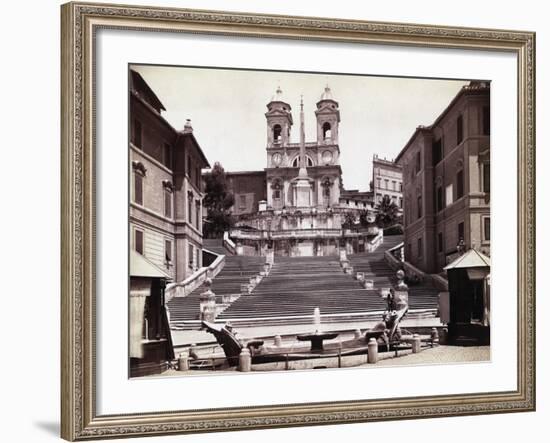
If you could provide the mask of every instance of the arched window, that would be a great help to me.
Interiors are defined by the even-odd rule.
[[[279,142],[281,139],[282,128],[281,127],[279,124],[277,124],[273,126],[273,138],[274,142]]]
[[[323,140],[330,140],[331,138],[331,126],[329,122],[325,122],[322,127],[323,133]]]
[[[310,157],[306,155],[306,166],[308,167],[312,167],[314,166],[313,161]],[[298,167],[299,165],[299,156],[296,156],[293,161],[292,163],[292,167]]]

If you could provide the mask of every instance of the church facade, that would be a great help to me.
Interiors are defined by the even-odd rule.
[[[297,256],[336,255],[343,249],[350,253],[368,250],[368,240],[376,236],[378,230],[373,226],[360,228],[359,219],[361,214],[368,214],[374,220],[372,202],[361,193],[350,193],[344,190],[340,162],[339,132],[340,112],[338,103],[327,85],[316,105],[317,140],[310,142],[305,141],[303,101],[300,105],[300,143],[290,142],[294,123],[291,106],[284,98],[280,86],[267,106],[266,119],[267,139],[266,148],[266,168],[262,171],[242,173],[228,173],[228,183],[240,183],[239,187],[233,187],[235,198],[234,215],[238,216],[237,227],[230,232],[240,251],[245,254],[264,254],[272,252],[276,255]],[[239,175],[249,177],[249,190]],[[265,192],[258,192],[257,188],[263,185]]]

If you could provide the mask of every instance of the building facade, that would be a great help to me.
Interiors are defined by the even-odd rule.
[[[188,119],[182,130],[175,130],[160,113],[166,109],[139,73],[130,70],[130,137],[129,148],[130,206],[129,210],[130,228],[130,247],[166,273],[175,281],[182,281],[202,265],[202,201],[203,197],[201,169],[210,166],[193,133],[191,123]]]
[[[266,120],[266,167],[264,171],[227,174],[235,199],[233,214],[238,216],[237,226],[230,234],[240,248],[250,253],[264,254],[271,251],[276,255],[336,255],[344,247],[348,253],[367,250],[368,237],[376,234],[374,225],[370,230],[350,229],[350,214],[358,220],[359,211],[372,211],[372,194],[368,192],[345,191],[343,185],[339,141],[340,108],[327,85],[316,104],[316,140],[307,143],[305,139],[303,102],[300,103],[300,143],[291,143],[291,134],[294,123],[291,105],[284,99],[281,88],[277,88],[275,95],[267,105]]]
[[[384,197],[388,197],[390,201],[396,204],[401,211],[403,208],[403,180],[402,167],[394,161],[380,158],[375,154],[372,161],[373,165],[373,193],[375,204],[379,204]]]
[[[476,249],[490,257],[490,85],[485,82],[473,82],[462,88],[449,105],[431,126],[419,126],[395,160],[403,169],[405,250],[406,260],[425,272],[438,273],[462,251],[469,249]]]

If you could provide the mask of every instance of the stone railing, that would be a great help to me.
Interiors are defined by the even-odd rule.
[[[167,285],[165,292],[166,301],[170,300],[174,297],[183,297],[188,295],[198,287],[202,285],[207,278],[214,278],[223,268],[225,264],[225,255],[219,255],[213,263],[206,267],[202,267],[190,276],[181,282],[174,283]]]
[[[399,248],[403,247],[403,243],[402,243],[384,252],[384,256],[385,260],[392,269],[396,271],[399,269],[403,269],[408,277],[414,276],[421,282],[429,283],[441,291],[448,291],[448,280],[437,274],[428,274],[406,261],[402,261],[395,257],[394,252]]]
[[[367,244],[366,245],[366,251],[369,252],[375,251],[380,245],[383,241],[384,237],[382,228],[381,230],[380,228],[377,233],[372,239],[368,240]]]
[[[269,231],[269,236],[271,239],[288,238],[311,238],[326,237],[330,238],[337,237],[342,235],[342,229],[320,228],[313,228],[311,229],[294,229],[274,231]]]
[[[235,243],[231,240],[229,236],[229,232],[225,231],[223,235],[223,246],[230,252],[234,255],[236,254],[236,247]]]
[[[369,235],[371,235],[367,229],[350,229],[328,228],[286,229],[266,231],[243,230],[245,229],[233,228],[230,233],[231,237],[241,240],[271,240],[293,238],[313,238],[358,237]],[[378,239],[379,234],[377,234]]]

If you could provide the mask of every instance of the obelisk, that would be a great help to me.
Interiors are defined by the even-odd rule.
[[[306,157],[305,138],[304,121],[303,98],[302,96],[300,106],[300,142],[299,165],[299,172],[298,177],[295,183],[296,193],[296,207],[311,207],[311,185],[308,176],[306,166]]]

